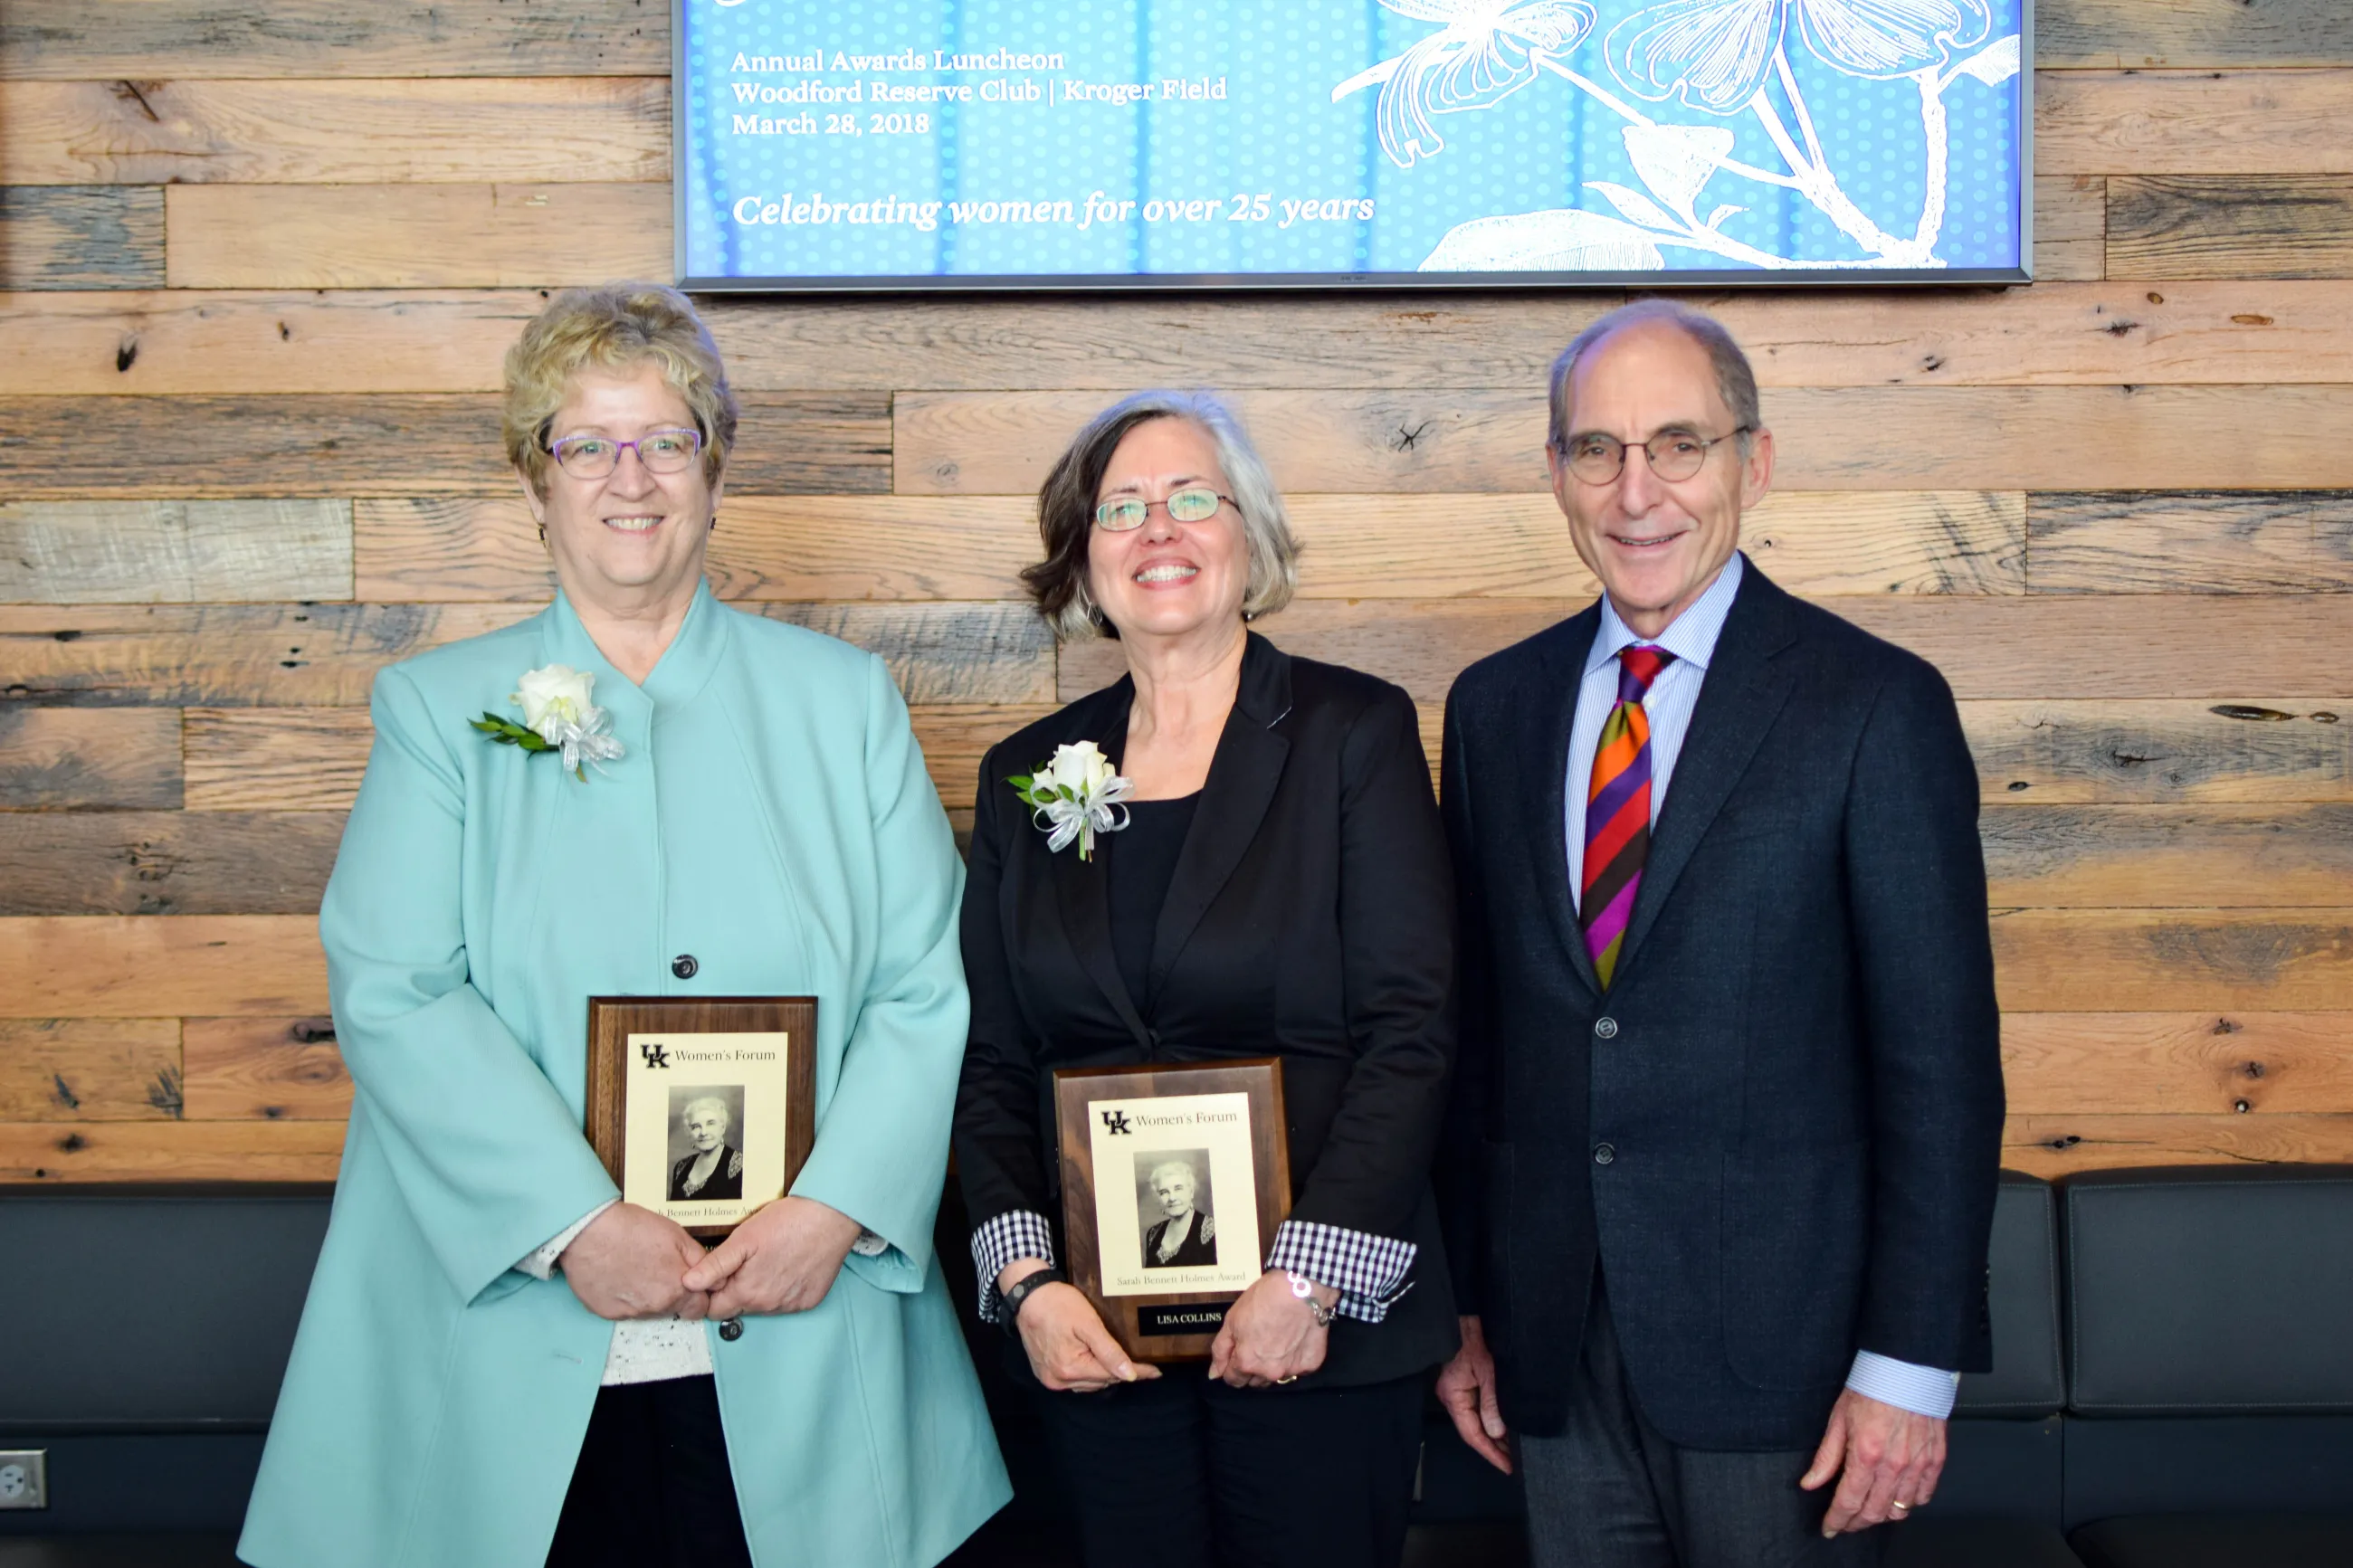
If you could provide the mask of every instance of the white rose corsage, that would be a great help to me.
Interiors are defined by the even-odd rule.
[[[1033,808],[1033,822],[1039,830],[1049,832],[1049,851],[1058,853],[1076,838],[1082,860],[1091,860],[1095,835],[1123,830],[1128,824],[1127,807],[1120,804],[1132,789],[1132,782],[1117,773],[1111,763],[1092,741],[1058,746],[1051,759],[1029,775],[1014,775],[1008,780],[1023,801]]]
[[[471,726],[499,742],[516,745],[527,752],[559,752],[565,767],[585,783],[585,765],[620,759],[625,748],[610,732],[610,716],[590,700],[595,676],[560,664],[553,664],[525,672],[510,700],[522,708],[525,721],[521,725],[487,710]]]

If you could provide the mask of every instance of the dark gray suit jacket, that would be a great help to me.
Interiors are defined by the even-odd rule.
[[[1559,1432],[1596,1266],[1601,1268],[1630,1375],[1648,1419],[1674,1442],[1716,1450],[1811,1447],[1859,1347],[1914,1363],[1971,1371],[1989,1364],[1984,1278],[2004,1110],[1975,770],[1949,689],[1931,665],[1781,591],[1750,563],[1728,616],[1672,778],[1613,985],[1603,996],[1581,942],[1567,879],[1564,813],[1568,734],[1599,605],[1465,670],[1448,703],[1441,795],[1459,882],[1461,1029],[1456,1089],[1437,1176],[1461,1310],[1480,1313],[1500,1363],[1507,1419],[1538,1436]]]

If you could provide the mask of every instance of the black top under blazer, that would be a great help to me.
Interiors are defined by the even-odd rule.
[[[1103,864],[1082,862],[1074,846],[1056,854],[1005,779],[1033,771],[1060,744],[1092,739],[1115,761],[1123,754],[1134,684],[1125,678],[999,742],[982,763],[961,928],[973,1014],[955,1121],[955,1160],[973,1225],[1026,1208],[1062,1228],[1050,1074],[1059,1068],[1282,1057],[1294,1217],[1419,1243],[1413,1286],[1377,1325],[1340,1319],[1331,1331],[1325,1365],[1297,1386],[1361,1384],[1409,1374],[1446,1358],[1457,1344],[1456,1323],[1429,1168],[1442,1125],[1453,1045],[1451,873],[1413,704],[1404,691],[1363,673],[1289,657],[1254,632],[1249,636],[1239,687],[1157,924],[1150,1005],[1140,1007],[1121,978],[1109,935]]]
[[[1569,732],[1599,605],[1466,669],[1449,697],[1442,790],[1460,888],[1462,1036],[1453,1112],[1437,1173],[1462,1310],[1479,1313],[1500,1363],[1506,1419],[1537,1436],[1559,1433],[1598,1259],[1633,1388],[1648,1419],[1675,1443],[1714,1450],[1812,1448],[1859,1347],[1914,1363],[1966,1371],[1989,1365],[1985,1275],[2004,1107],[1975,771],[1948,686],[1930,664],[1782,592],[1749,563],[1716,647],[1669,785],[1612,987],[1599,993],[1568,889],[1564,803]]]

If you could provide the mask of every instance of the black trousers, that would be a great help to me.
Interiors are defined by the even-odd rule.
[[[1683,1447],[1670,1441],[1645,1420],[1625,1371],[1604,1291],[1597,1275],[1579,1363],[1572,1384],[1568,1426],[1559,1437],[1519,1439],[1533,1568],[1867,1568],[1879,1563],[1886,1527],[1824,1539],[1820,1526],[1838,1483],[1809,1494],[1796,1485],[1811,1463],[1814,1451],[1726,1452]]]
[[[548,1568],[752,1568],[732,1478],[712,1377],[700,1376],[603,1387],[599,1392],[547,1561]]]
[[[1418,1462],[1426,1374],[1348,1388],[1237,1390],[1208,1378],[1203,1363],[1166,1366],[1162,1379],[1088,1394],[1050,1393],[1028,1379],[1041,1405],[1050,1444],[1077,1513],[1085,1560],[1093,1568],[1394,1568],[1402,1558],[1409,1505]]]

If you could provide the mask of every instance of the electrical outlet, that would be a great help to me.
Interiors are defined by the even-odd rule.
[[[45,1450],[0,1450],[0,1510],[43,1510],[48,1506],[47,1496]]]

